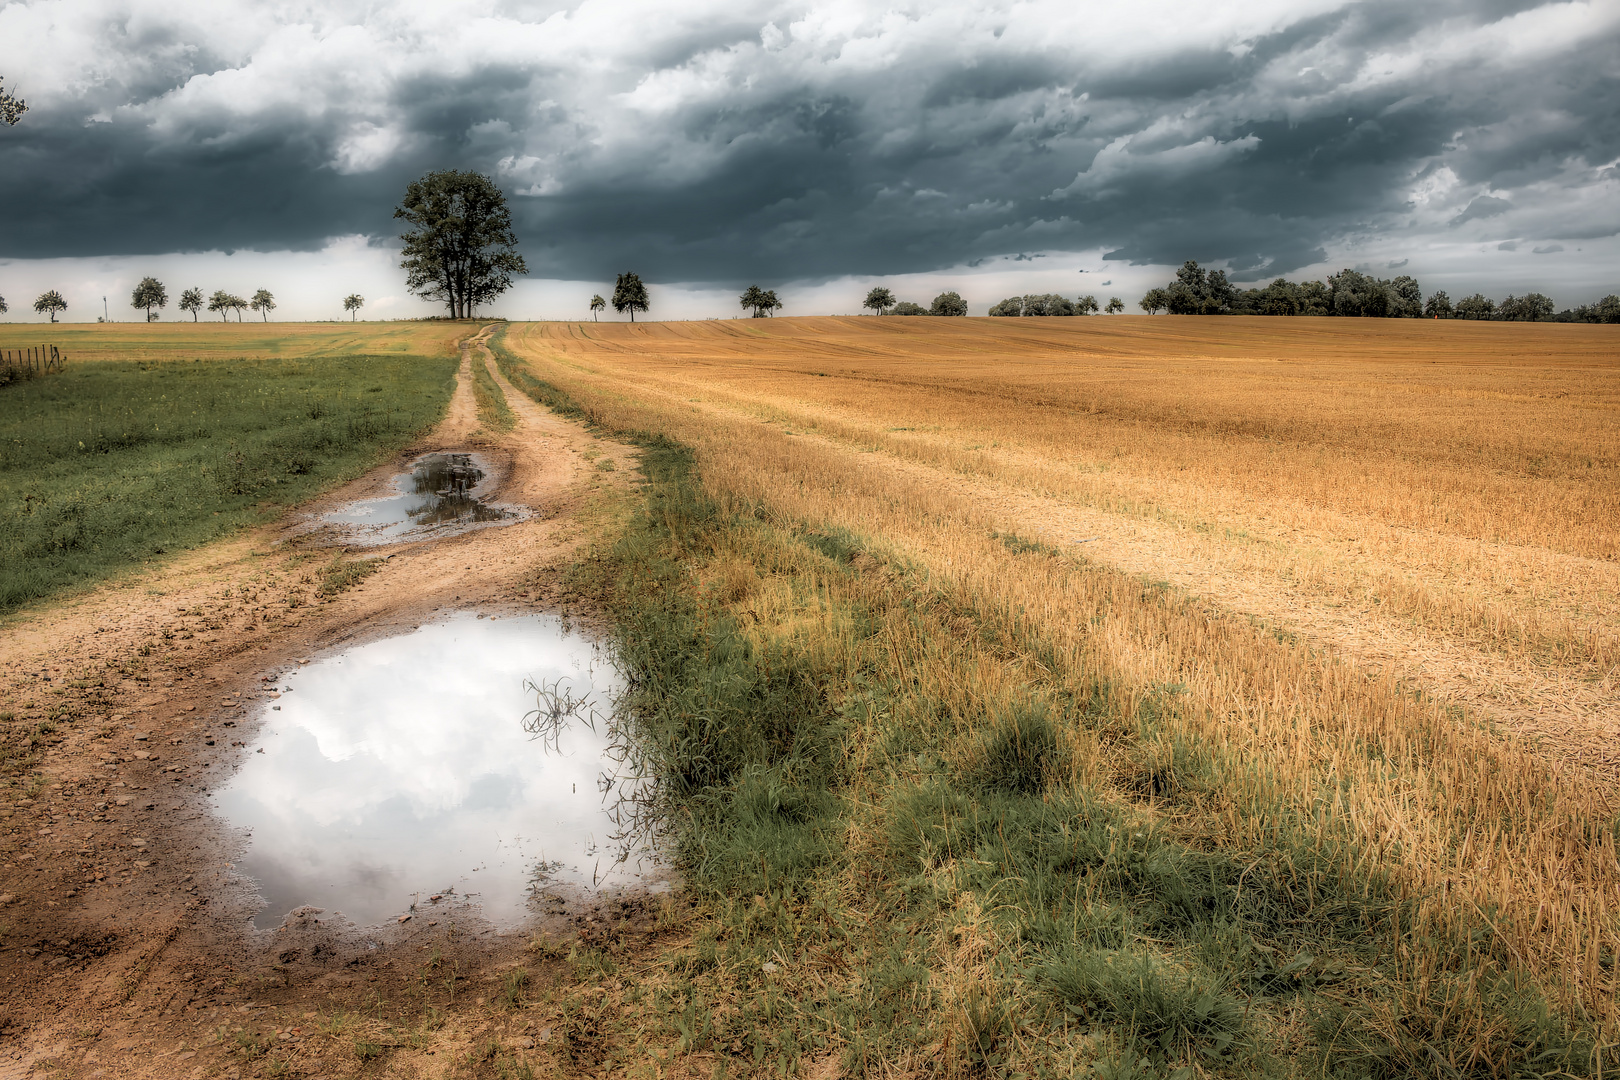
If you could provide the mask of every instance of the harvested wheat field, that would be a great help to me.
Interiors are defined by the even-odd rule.
[[[690,702],[662,713],[664,764],[724,789],[733,809],[688,833],[684,857],[729,905],[795,890],[876,935],[851,976],[849,936],[801,931],[797,1009],[833,1016],[844,993],[889,1016],[914,1008],[916,1028],[868,1019],[840,1040],[843,1068],[1044,1071],[1085,1066],[1360,1075],[1506,1075],[1615,1068],[1620,693],[1620,342],[1608,327],[1413,321],[1137,317],[1039,320],[812,318],[650,325],[514,324],[495,352],[596,425],[688,447],[700,513],[658,501],[660,549],[689,572],[706,627],[721,622],[765,657],[795,657],[832,703],[831,749],[806,750],[809,730],[750,730],[762,747],[726,771],[689,748],[707,742]],[[735,1000],[721,979],[683,987],[686,1001]],[[732,1020],[706,1044],[720,1049],[749,1025]],[[776,868],[758,845],[789,852]]]

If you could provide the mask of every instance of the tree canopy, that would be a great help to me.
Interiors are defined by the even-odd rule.
[[[240,322],[241,316],[241,310],[247,306],[247,301],[224,290],[216,290],[209,299],[207,310],[220,313],[223,321],[228,321],[227,313],[233,310],[237,312]]]
[[[967,316],[967,304],[960,294],[954,291],[947,291],[935,296],[928,313],[935,316]]]
[[[56,314],[67,309],[68,305],[58,290],[53,289],[41,294],[34,303],[34,309],[36,313],[49,313],[51,323],[56,322]]]
[[[761,290],[758,286],[752,285],[739,297],[740,305],[744,310],[752,310],[754,318],[765,317],[784,307],[774,290]]]
[[[591,297],[589,307],[593,314],[593,321],[599,321],[596,314],[606,308],[606,301],[599,293]]]
[[[260,288],[255,293],[250,302],[250,307],[255,311],[260,313],[266,323],[268,318],[268,313],[276,308],[274,296],[268,289]]]
[[[988,315],[1002,317],[1076,316],[1094,313],[1100,309],[1094,296],[1082,296],[1072,301],[1059,294],[1028,294],[1021,297],[1011,297],[997,303],[989,309]],[[1118,307],[1123,311],[1123,302]]]
[[[4,87],[3,78],[0,78],[0,122],[13,127],[18,123],[29,108],[25,101],[5,91]]]
[[[1279,277],[1263,287],[1244,290],[1231,285],[1221,270],[1207,271],[1191,260],[1177,272],[1177,281],[1149,290],[1138,304],[1150,315],[1163,310],[1175,314],[1230,314],[1365,317],[1491,319],[1517,321],[1602,321],[1601,304],[1555,314],[1552,299],[1539,293],[1508,297],[1499,304],[1478,293],[1453,302],[1445,291],[1437,291],[1425,300],[1417,279],[1405,274],[1389,280],[1348,268],[1328,277],[1326,282],[1308,281],[1297,283]]]
[[[147,322],[154,321],[155,317],[152,308],[156,307],[160,309],[167,305],[169,299],[165,286],[155,278],[149,276],[142,279],[132,292],[131,306],[137,309],[145,309]]]
[[[351,313],[351,321],[355,321],[359,309],[364,306],[365,300],[363,296],[357,293],[348,295],[343,301],[344,309]]]
[[[649,299],[647,289],[637,274],[633,272],[618,274],[612,298],[612,306],[621,314],[628,312],[633,323],[637,311],[645,312],[649,310]]]
[[[503,192],[485,174],[450,170],[430,173],[410,184],[394,216],[414,227],[400,237],[404,244],[400,266],[407,271],[407,287],[416,295],[447,304],[451,318],[471,318],[477,306],[489,304],[511,287],[514,275],[527,274],[526,264],[516,250],[517,241]]]
[[[204,308],[206,302],[201,288],[191,288],[183,291],[178,306],[183,311],[187,311],[193,314],[195,323],[198,319],[198,312]]]
[[[889,309],[895,306],[896,300],[891,290],[883,287],[874,287],[867,294],[862,306],[867,309],[874,310],[881,316]]]
[[[8,312],[9,308],[4,297],[0,295],[0,314],[4,314]]]

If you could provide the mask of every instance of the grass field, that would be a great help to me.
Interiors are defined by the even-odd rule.
[[[1599,1075],[1616,1061],[1620,893],[1613,747],[1620,609],[1620,341],[1605,327],[1293,319],[878,320],[826,318],[684,324],[511,326],[496,351],[519,389],[646,443],[647,505],[635,528],[576,573],[576,587],[616,612],[640,721],[699,907],[696,933],[648,979],[589,974],[609,993],[580,999],[595,1024],[677,1049],[714,1074],[801,1069],[830,1054],[853,1074],[1464,1076]]]
[[[66,371],[0,388],[0,613],[104,578],[159,556],[229,534],[359,473],[439,419],[453,387],[454,341],[468,329],[438,323],[348,327],[174,324],[154,326],[0,326],[0,347],[18,348],[40,339],[68,355]]]

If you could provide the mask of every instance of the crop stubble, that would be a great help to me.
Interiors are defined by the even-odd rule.
[[[1620,376],[1613,335],[1602,327],[1331,320],[1185,319],[970,320],[818,318],[676,324],[512,326],[506,344],[609,427],[662,433],[691,446],[708,493],[734,511],[846,530],[924,572],[933,587],[1043,643],[1051,670],[999,670],[991,663],[931,675],[969,697],[1015,694],[1018,678],[1099,678],[1125,698],[1125,716],[1149,699],[1169,715],[1161,746],[1180,738],[1217,751],[1221,784],[1178,826],[1218,849],[1262,848],[1283,819],[1321,843],[1351,842],[1358,875],[1388,874],[1417,906],[1412,936],[1490,932],[1558,1007],[1614,1031],[1620,868],[1615,859],[1616,667],[1620,630]],[[739,565],[735,592],[776,630],[815,637]],[[1418,948],[1389,962],[1413,986],[1433,959]],[[1023,559],[1006,534],[1047,541],[1062,557]],[[1096,742],[1098,777],[1120,768]]]

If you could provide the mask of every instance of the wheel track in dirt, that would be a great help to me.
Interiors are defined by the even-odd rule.
[[[90,1057],[124,1077],[177,1076],[150,1051],[165,1040],[195,1035],[193,1003],[216,1007],[254,995],[261,977],[288,983],[279,996],[322,1004],[341,986],[326,968],[282,972],[275,933],[247,930],[254,905],[249,887],[228,872],[240,841],[210,812],[203,792],[227,779],[246,750],[205,746],[200,737],[218,722],[222,696],[235,691],[252,702],[256,676],[334,647],[400,632],[454,609],[531,610],[546,603],[545,579],[590,532],[578,519],[605,489],[628,484],[628,472],[603,473],[591,461],[604,452],[631,458],[634,448],[600,439],[538,407],[514,389],[492,364],[487,327],[461,342],[457,385],[442,421],[416,445],[357,479],[245,536],[182,553],[154,569],[25,614],[0,631],[0,709],[21,711],[43,693],[32,673],[91,666],[103,672],[93,708],[39,763],[49,784],[36,800],[11,806],[0,854],[0,920],[6,924],[0,967],[8,979],[7,1054],[0,1054],[0,1076],[23,1075],[44,1061],[69,1063]],[[339,505],[384,492],[407,461],[434,450],[476,450],[493,464],[499,501],[524,506],[529,516],[514,523],[373,548],[363,554],[386,560],[363,584],[330,599],[311,599],[299,565],[335,554],[306,529],[309,519]],[[492,435],[480,426],[472,379],[474,362],[486,363],[518,420],[512,432]],[[381,954],[330,928],[314,951],[367,964],[392,950],[413,950],[426,931],[409,926],[386,934]],[[92,822],[87,804],[123,791],[138,793],[133,803]],[[105,955],[74,959],[77,942],[100,934],[113,942]],[[465,954],[473,970],[492,959],[493,934]],[[108,869],[100,883],[85,881],[94,863]],[[150,681],[120,675],[145,668]],[[137,832],[147,846],[130,847]]]

